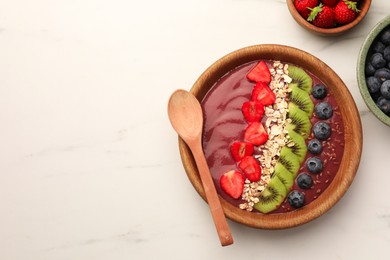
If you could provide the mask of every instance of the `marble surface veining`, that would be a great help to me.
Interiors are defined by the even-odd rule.
[[[1,1],[0,23],[0,260],[117,259],[287,259],[292,256],[297,259],[390,259],[390,216],[388,158],[390,154],[389,128],[380,123],[368,110],[361,98],[357,85],[356,72],[357,55],[365,37],[373,26],[390,13],[390,1],[374,0],[367,16],[358,27],[346,34],[335,38],[320,37],[303,30],[290,16],[285,1],[253,0],[142,1],[104,0],[54,1],[39,0],[35,1]],[[236,244],[226,248],[220,247],[208,208],[193,189],[184,172],[177,147],[177,137],[168,121],[166,109],[169,96],[177,88],[189,89],[203,70],[223,55],[247,45],[273,43],[293,46],[312,53],[333,68],[347,85],[360,111],[364,135],[364,148],[358,173],[351,187],[339,203],[321,218],[297,228],[279,231],[256,230],[228,221]]]

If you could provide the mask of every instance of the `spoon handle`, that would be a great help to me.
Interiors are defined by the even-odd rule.
[[[209,168],[206,161],[202,147],[200,142],[196,141],[189,145],[191,149],[194,156],[195,160],[201,179],[206,197],[217,231],[222,247],[233,244],[233,239],[225,216],[217,193],[214,184]]]

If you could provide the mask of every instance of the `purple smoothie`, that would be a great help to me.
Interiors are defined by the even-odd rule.
[[[242,104],[251,99],[251,92],[256,83],[250,82],[245,76],[259,61],[254,61],[238,67],[228,73],[219,80],[210,90],[203,99],[202,104],[204,116],[203,143],[203,147],[208,164],[218,193],[227,201],[237,206],[245,201],[239,199],[235,200],[227,195],[221,188],[219,182],[220,177],[226,172],[232,170],[239,170],[230,152],[230,146],[234,141],[244,141],[244,131],[248,124],[245,119],[241,111]],[[330,138],[323,142],[323,152],[319,155],[315,155],[323,160],[324,166],[323,170],[319,175],[311,174],[314,184],[310,189],[306,190],[300,189],[295,182],[292,189],[301,190],[305,195],[305,205],[318,198],[325,189],[329,186],[338,170],[342,158],[344,147],[344,130],[341,115],[338,110],[338,106],[330,92],[322,101],[326,101],[331,104],[334,110],[333,116],[329,119],[324,121],[329,123],[332,129],[332,134]],[[294,210],[285,200],[278,209],[269,214],[286,212]],[[315,76],[306,70],[313,80],[313,85],[322,82]],[[319,120],[314,113],[311,121],[313,126]],[[301,166],[299,173],[304,172],[308,173],[304,162]],[[315,106],[319,101],[311,97]],[[314,138],[312,134],[306,141],[307,142]],[[308,152],[305,160],[313,155]],[[265,61],[271,66],[272,61]],[[260,213],[255,210],[253,212]]]

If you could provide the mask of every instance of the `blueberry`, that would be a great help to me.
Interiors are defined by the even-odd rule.
[[[390,114],[390,100],[388,100],[382,97],[380,97],[377,101],[376,103],[379,108],[386,114]]]
[[[322,148],[322,143],[317,139],[313,139],[308,142],[308,149],[310,153],[315,154],[320,154],[322,152],[323,146]]]
[[[302,189],[307,189],[311,188],[313,184],[313,180],[311,176],[309,174],[305,173],[300,173],[297,178],[297,182],[298,186]]]
[[[371,63],[367,63],[365,67],[365,72],[366,76],[370,76],[375,75],[373,74],[377,71],[376,70],[372,65]]]
[[[390,27],[387,27],[381,34],[380,40],[384,43],[382,44],[389,45],[390,45]]]
[[[327,102],[319,102],[315,107],[315,112],[318,117],[322,119],[326,119],[330,118],[333,114],[333,110],[331,105]]]
[[[371,93],[371,96],[374,101],[377,102],[379,98],[383,98],[380,92],[381,91],[379,91],[375,93]]]
[[[327,93],[327,91],[326,87],[322,84],[317,84],[313,87],[312,92],[312,94],[314,98],[318,99],[322,99],[326,97]]]
[[[292,207],[297,208],[301,208],[304,204],[304,196],[302,192],[295,190],[294,190],[290,192],[288,196],[288,202]]]
[[[321,172],[323,168],[323,164],[320,158],[316,157],[311,157],[313,158],[309,158],[306,162],[306,166],[308,170],[309,171],[314,174],[317,174]]]
[[[370,93],[376,93],[378,92],[380,88],[382,83],[377,77],[371,76],[366,79],[367,86]]]
[[[384,58],[382,53],[374,53],[371,57],[371,63],[373,67],[377,69],[385,67],[387,64],[386,60]]]
[[[381,83],[385,81],[390,79],[390,69],[386,68],[381,68],[377,70],[374,75],[376,77],[381,81]]]
[[[380,88],[381,93],[384,98],[389,99],[390,99],[390,80],[387,80],[383,82]]]
[[[316,123],[313,128],[313,132],[315,137],[320,140],[325,140],[329,138],[331,134],[331,130],[330,126],[326,122],[320,121]]]
[[[384,50],[386,46],[380,41],[375,41],[377,42],[374,42],[372,46],[372,50],[375,52],[383,53]]]
[[[390,61],[390,45],[388,46],[384,49],[383,56],[386,60],[386,61]]]

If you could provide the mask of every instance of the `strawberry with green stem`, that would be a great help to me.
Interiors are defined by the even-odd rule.
[[[310,10],[307,8],[312,8],[316,7],[319,3],[319,1],[317,0],[294,0],[294,5],[297,10],[304,19],[306,19],[308,18],[310,14]]]
[[[335,19],[336,23],[341,25],[349,23],[356,19],[357,14],[361,11],[357,8],[357,2],[355,1],[349,1],[343,0],[338,3],[335,8]]]
[[[335,27],[335,14],[334,9],[328,6],[324,6],[321,2],[321,4],[313,8],[308,8],[311,12],[307,20],[313,24],[314,25],[321,28],[330,28]]]

